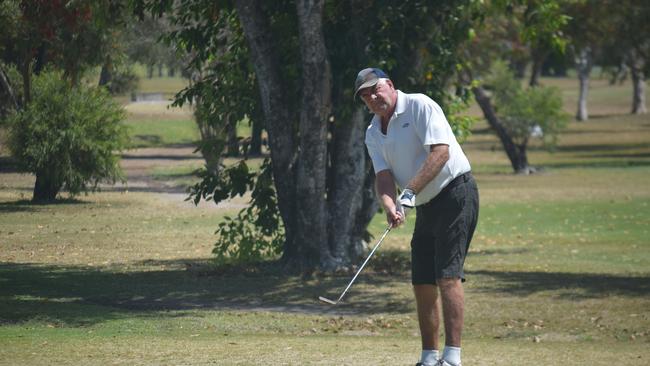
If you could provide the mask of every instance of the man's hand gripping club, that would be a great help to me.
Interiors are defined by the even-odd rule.
[[[416,196],[414,191],[408,188],[407,188],[402,191],[397,200],[397,206],[400,213],[402,217],[402,221],[404,221],[410,210],[415,207],[415,202]]]

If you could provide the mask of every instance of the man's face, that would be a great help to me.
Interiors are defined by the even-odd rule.
[[[396,102],[396,92],[390,80],[380,80],[378,83],[371,87],[363,89],[358,93],[360,97],[369,109],[371,113],[383,116],[391,112]]]

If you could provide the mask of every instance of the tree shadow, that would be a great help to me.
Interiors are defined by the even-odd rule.
[[[140,155],[130,154],[122,154],[121,158],[125,160],[174,160],[178,161],[187,160],[199,160],[203,159],[199,156],[197,156],[182,154],[171,154],[149,155]]]
[[[40,210],[43,206],[60,205],[66,204],[67,205],[84,205],[90,203],[76,198],[61,198],[53,201],[41,202],[34,202],[30,200],[23,199],[15,201],[4,202],[0,202],[0,212],[10,213],[13,212],[35,212]]]
[[[558,152],[579,152],[583,153],[594,152],[601,152],[605,151],[609,152],[618,151],[622,151],[634,149],[644,149],[648,147],[648,143],[635,143],[633,144],[622,144],[618,145],[614,144],[586,144],[564,145],[558,146],[557,149]]]
[[[605,274],[587,273],[537,272],[531,272],[491,271],[482,270],[468,272],[475,276],[486,277],[486,285],[477,291],[505,293],[516,296],[527,296],[542,292],[553,291],[557,292],[556,297],[561,299],[578,300],[600,298],[611,296],[646,297],[650,295],[650,278],[646,276],[624,276]]]
[[[11,157],[7,156],[0,156],[0,173],[21,173],[25,172],[24,170],[20,169],[20,167],[17,161]]]
[[[542,167],[551,168],[555,168],[559,169],[564,168],[603,168],[607,169],[614,168],[624,168],[645,167],[650,166],[650,161],[640,161],[628,160],[610,161],[606,162],[598,160],[595,160],[591,162],[582,161],[578,162],[555,162],[545,163]],[[620,157],[613,155],[609,157]]]
[[[153,270],[149,268],[139,271],[117,272],[80,267],[9,263],[0,263],[0,304],[3,310],[0,314],[0,323],[18,323],[34,320],[44,320],[72,325],[80,325],[96,323],[111,319],[138,316],[165,316],[165,311],[201,309],[222,310],[256,310],[304,313],[351,314],[387,312],[406,313],[412,310],[399,294],[382,293],[370,293],[363,288],[381,289],[390,287],[389,282],[398,281],[407,283],[405,279],[382,275],[365,276],[357,279],[356,283],[366,285],[350,291],[346,299],[354,298],[354,300],[335,307],[318,302],[318,296],[337,297],[352,277],[346,273],[340,276],[306,278],[287,275],[274,269],[265,268],[248,272],[222,272],[187,268],[194,266],[201,268],[206,261],[187,260],[159,261],[176,269]]]

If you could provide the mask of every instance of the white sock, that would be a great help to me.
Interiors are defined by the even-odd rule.
[[[439,351],[437,350],[422,350],[420,362],[424,364],[426,366],[434,366],[437,361],[438,361],[439,357]]]
[[[457,347],[445,346],[442,357],[444,360],[452,365],[459,365],[461,362],[461,348]]]

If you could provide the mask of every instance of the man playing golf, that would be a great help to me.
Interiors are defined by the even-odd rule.
[[[478,218],[478,190],[470,171],[470,164],[457,141],[441,108],[430,98],[422,94],[406,94],[396,89],[387,75],[378,68],[368,68],[360,71],[355,82],[355,97],[359,96],[374,116],[366,132],[365,142],[375,170],[377,195],[387,215],[387,221],[395,227],[403,224],[409,209],[416,207],[415,229],[411,240],[412,278],[422,343],[421,359],[417,365],[461,366],[461,336],[463,324],[464,294],[462,283],[464,279],[463,265]],[[445,348],[439,356],[439,327],[441,306],[444,321],[445,335]],[[397,198],[396,185],[403,189]]]

